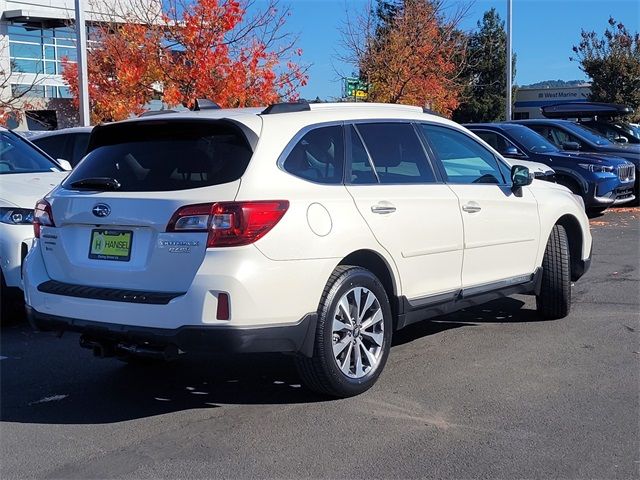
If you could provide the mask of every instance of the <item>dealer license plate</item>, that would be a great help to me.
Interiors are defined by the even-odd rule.
[[[91,241],[89,253],[89,258],[99,260],[122,261],[130,261],[133,231],[101,229],[93,229],[91,235]]]

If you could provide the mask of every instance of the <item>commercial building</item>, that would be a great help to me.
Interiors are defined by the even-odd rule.
[[[565,102],[586,102],[590,93],[590,84],[586,83],[578,86],[551,88],[532,88],[522,87],[517,90],[513,111],[513,119],[544,118],[541,113],[541,107]]]
[[[71,62],[76,62],[75,0],[0,0],[0,83],[2,87],[0,98],[5,100],[17,97],[25,107],[25,114],[20,118],[11,119],[9,126],[21,130],[37,130],[62,128],[78,124],[78,114],[72,103],[70,92],[62,77],[62,62],[64,58]],[[93,25],[105,20],[116,21],[129,10],[136,8],[160,8],[160,0],[84,0],[89,33]]]

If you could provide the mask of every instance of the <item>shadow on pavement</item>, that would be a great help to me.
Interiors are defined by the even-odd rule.
[[[144,366],[126,365],[115,359],[98,359],[78,346],[78,334],[66,334],[60,341],[50,334],[33,332],[25,323],[17,326],[3,327],[1,339],[0,384],[0,421],[7,422],[58,424],[94,424],[118,422],[193,409],[215,408],[227,404],[287,404],[326,401],[330,399],[313,394],[302,386],[290,356],[274,354],[225,356],[209,355],[187,355],[172,363]],[[521,309],[525,302],[512,298],[504,298],[484,305],[409,326],[395,335],[393,345],[399,345],[453,328],[477,325],[484,322],[526,322],[539,320],[534,311]]]

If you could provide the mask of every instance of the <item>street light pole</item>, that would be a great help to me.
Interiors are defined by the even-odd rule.
[[[512,0],[507,0],[507,17],[506,46],[507,50],[506,61],[506,120],[508,121],[512,119],[512,32]]]
[[[85,18],[85,12],[82,0],[75,0],[75,4],[77,48],[78,87],[79,97],[79,106],[80,122],[81,126],[90,126],[89,100],[88,83],[87,58],[87,40]]]

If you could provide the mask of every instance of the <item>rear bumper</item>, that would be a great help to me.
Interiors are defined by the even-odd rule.
[[[298,353],[308,356],[312,356],[317,317],[316,313],[308,313],[297,324],[256,327],[187,326],[174,329],[143,327],[91,321],[44,314],[27,305],[28,320],[36,330],[60,332],[68,331],[79,332],[94,340],[114,344],[122,343],[126,344],[149,345],[155,347],[175,346],[186,352],[229,353],[264,353],[269,352]]]

